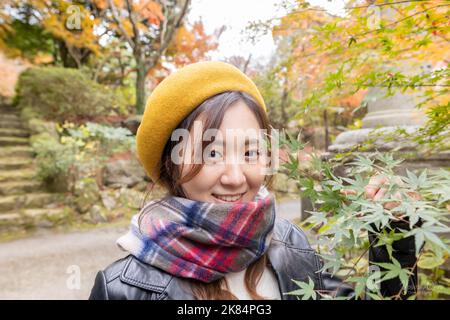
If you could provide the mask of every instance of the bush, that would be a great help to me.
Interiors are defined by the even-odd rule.
[[[35,67],[27,70],[21,74],[16,89],[16,104],[22,110],[31,108],[48,120],[54,120],[63,122],[65,120],[77,121],[91,119],[99,116],[103,116],[120,113],[124,109],[122,105],[126,103],[125,102],[122,95],[118,95],[112,90],[93,81],[85,74],[81,70],[53,67]]]
[[[89,122],[79,125],[66,121],[63,125],[56,124],[53,130],[48,129],[53,123],[35,119],[30,121],[34,126],[38,133],[31,136],[31,144],[36,154],[36,158],[38,174],[38,178],[47,184],[50,189],[54,189],[59,191],[64,190],[68,191],[73,189],[74,183],[80,179],[80,177],[96,176],[109,158],[115,154],[126,152],[135,152],[135,141],[131,133],[128,129],[119,127],[119,128]]]
[[[48,133],[43,133],[32,136],[31,143],[33,148],[36,153],[37,167],[38,172],[37,173],[38,178],[51,185],[52,184],[59,180],[64,180],[68,178],[68,173],[75,163],[77,150],[77,146],[72,144],[62,144],[56,139]],[[68,189],[68,185],[62,189]],[[67,185],[68,181],[64,184]]]
[[[70,122],[66,122],[57,128],[62,135],[61,140],[64,143],[70,142],[79,146],[81,151],[88,157],[86,158],[95,159],[100,163],[102,158],[105,160],[113,154],[128,151],[135,151],[135,140],[132,134],[128,129],[120,127],[115,127],[89,122],[78,126]]]

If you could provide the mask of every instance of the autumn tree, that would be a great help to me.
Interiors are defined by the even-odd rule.
[[[175,68],[207,58],[207,53],[217,48],[221,28],[212,34],[206,34],[201,20],[189,24],[185,19],[190,1],[161,1],[95,0],[89,1],[71,0],[67,1],[23,0],[7,0],[0,8],[0,48],[11,56],[21,56],[38,63],[43,61],[68,67],[80,68],[86,66],[86,71],[90,72],[94,80],[110,85],[119,86],[129,86],[129,79],[135,78],[136,111],[143,112],[146,89],[157,84]],[[151,81],[146,87],[146,79]],[[13,16],[6,12],[14,12]]]
[[[219,28],[211,34],[207,34],[204,29],[203,22],[200,20],[195,22],[191,25],[187,23],[183,23],[183,25],[177,29],[173,40],[168,47],[162,59],[148,71],[148,75],[152,81],[151,86],[154,87],[172,72],[169,68],[180,68],[188,64],[208,59],[208,52],[215,50],[218,46],[220,37],[224,29],[224,27]]]
[[[351,96],[360,99],[358,92],[374,87],[383,87],[389,95],[398,90],[417,93],[423,96],[421,106],[430,115],[431,140],[440,136],[442,131],[450,122],[448,114],[448,65],[449,59],[448,18],[450,3],[442,0],[424,1],[389,1],[385,0],[369,1],[346,1],[345,14],[339,16],[331,15],[326,9],[312,6],[306,1],[298,0],[286,15],[252,25],[251,30],[271,32],[276,37],[290,39],[288,48],[287,67],[293,69],[294,78],[300,79],[302,83],[298,89],[299,102],[297,106],[300,118],[314,110],[338,107]]]
[[[325,126],[325,146],[328,141],[328,124],[333,114],[333,121],[337,119],[337,114],[342,112],[344,108],[348,109],[350,98],[345,92],[336,96],[333,103],[317,105],[313,108],[303,108],[302,102],[317,86],[321,82],[327,70],[327,63],[330,59],[327,51],[318,51],[313,45],[314,30],[332,21],[332,17],[321,11],[304,12],[301,18],[294,14],[275,18],[266,23],[265,27],[270,27],[267,31],[271,33],[276,45],[276,50],[267,66],[262,68],[264,70],[256,79],[264,92],[265,97],[269,100],[269,111],[275,126],[286,128],[290,123],[294,127],[300,127],[306,129],[310,126]],[[250,25],[250,32],[259,31],[264,26],[260,24]],[[275,20],[278,22],[273,26],[269,25]],[[305,135],[309,134],[304,130]]]
[[[135,1],[127,0],[109,0],[105,1],[99,0],[94,2],[99,10],[104,20],[104,27],[123,39],[132,50],[136,66],[136,108],[138,113],[143,113],[145,104],[146,92],[145,83],[147,75],[150,69],[154,67],[165,52],[172,41],[177,31],[182,25],[185,17],[191,0],[152,1],[146,0]]]
[[[9,0],[0,4],[0,11],[5,16],[0,21],[0,27],[3,31],[0,34],[4,50],[11,55],[21,55],[29,58],[33,58],[42,54],[48,54],[52,56],[54,61],[59,62],[65,67],[71,67],[78,68],[87,63],[89,58],[92,54],[97,55],[101,48],[99,44],[99,36],[94,30],[100,24],[100,20],[89,11],[89,2],[72,1],[18,0]]]

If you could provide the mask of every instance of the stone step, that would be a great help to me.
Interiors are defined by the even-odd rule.
[[[1,157],[0,160],[0,170],[5,170],[24,169],[29,168],[32,166],[33,162],[33,158],[19,157]]]
[[[34,157],[35,153],[32,148],[33,147],[22,145],[18,146],[8,146],[0,147],[0,158],[3,157],[19,157],[30,158]]]
[[[5,146],[24,145],[29,145],[29,143],[30,143],[28,138],[20,137],[1,137],[0,135],[0,146]]]
[[[23,216],[19,213],[15,212],[11,213],[8,213],[0,214],[0,233],[1,231],[12,230],[20,230],[20,226],[24,224],[24,220]]]
[[[18,108],[13,106],[13,105],[6,103],[4,101],[0,103],[0,111],[10,112],[14,112],[18,113],[21,111]]]
[[[0,128],[12,128],[23,129],[24,127],[22,122],[20,121],[10,121],[0,120]]]
[[[12,116],[16,117],[20,119],[20,111],[16,109],[12,108],[1,108],[0,106],[0,115],[3,115]]]
[[[33,179],[36,175],[36,171],[32,168],[26,168],[28,169],[16,170],[0,170],[0,182],[12,181],[29,180]]]
[[[0,183],[0,196],[16,195],[29,193],[32,192],[37,191],[41,188],[42,184],[40,181],[28,180],[23,181],[1,182]]]
[[[22,213],[25,217],[30,218],[36,218],[34,219],[44,216],[53,216],[58,215],[64,212],[65,208],[63,207],[59,207],[55,208],[33,208],[21,210]]]
[[[49,220],[57,220],[66,217],[66,207],[58,207],[56,208],[35,208],[25,209],[3,213],[0,213],[0,231],[23,230],[23,228],[27,228],[34,227],[38,226],[44,222],[49,222]],[[50,222],[47,226],[51,226],[54,224]]]
[[[29,131],[24,129],[10,128],[0,128],[0,137],[27,137],[30,135]]]
[[[21,119],[20,116],[18,114],[7,112],[4,113],[0,112],[0,120],[3,121],[19,121],[20,123]]]
[[[0,197],[0,213],[5,212],[27,208],[43,208],[49,204],[58,202],[62,200],[63,195],[56,193],[28,193],[30,194],[8,196]]]

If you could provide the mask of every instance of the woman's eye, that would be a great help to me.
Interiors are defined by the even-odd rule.
[[[212,150],[210,153],[209,157],[212,158],[216,159],[220,159],[222,156],[222,155],[219,151],[215,150]]]
[[[259,155],[259,151],[257,150],[248,150],[247,152],[246,150],[245,156],[248,157],[257,157]]]

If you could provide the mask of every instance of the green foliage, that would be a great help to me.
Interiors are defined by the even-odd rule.
[[[315,290],[314,289],[314,283],[310,277],[308,283],[294,280],[292,280],[295,284],[299,286],[301,288],[290,292],[286,293],[286,295],[294,295],[299,296],[301,300],[307,300],[311,299],[311,298],[315,300],[317,298],[317,294]]]
[[[65,120],[84,120],[112,114],[117,114],[124,102],[108,88],[101,85],[89,79],[82,71],[74,69],[68,69],[53,67],[37,67],[29,69],[21,74],[16,89],[17,93],[16,100],[18,107],[22,109],[29,107],[34,109],[45,118],[62,122]]]
[[[133,135],[128,129],[120,127],[113,127],[92,122],[88,122],[79,126],[69,122],[66,122],[58,129],[63,135],[61,139],[64,143],[73,143],[77,145],[81,148],[81,152],[94,156],[93,152],[95,152],[95,157],[105,159],[115,153],[118,153],[135,149],[135,140]]]
[[[425,126],[414,134],[413,139],[425,149],[449,149],[449,106],[448,99],[450,83],[448,57],[449,43],[446,37],[448,33],[448,9],[450,5],[448,1],[387,1],[381,0],[367,1],[351,0],[345,1],[345,14],[331,15],[323,5],[317,6],[305,0],[297,0],[288,5],[279,4],[287,14],[278,17],[251,23],[247,29],[252,39],[269,32],[274,38],[277,46],[274,58],[282,57],[290,83],[289,95],[295,97],[296,118],[303,127],[312,116],[319,120],[323,111],[344,110],[334,113],[333,127],[337,127],[337,121],[348,128],[349,118],[360,116],[355,112],[365,106],[365,101],[361,102],[361,95],[370,95],[372,91],[385,91],[388,97],[396,93],[407,93],[415,96],[415,103],[428,115],[429,120]],[[270,61],[271,68],[279,64]]]
[[[75,154],[76,156],[77,149],[76,145],[67,144],[63,144],[48,134],[44,133],[32,137],[32,147],[36,153],[38,178],[48,182],[66,174],[74,164],[76,159]]]
[[[416,251],[419,267],[430,269],[436,272],[442,268],[450,252],[448,239],[441,235],[450,232],[448,224],[450,197],[450,174],[448,170],[413,172],[407,170],[405,176],[395,173],[402,160],[396,159],[390,154],[375,154],[369,157],[358,156],[351,162],[344,162],[345,158],[334,159],[326,163],[314,156],[306,171],[299,167],[296,155],[301,147],[299,143],[293,143],[294,138],[285,138],[282,134],[281,145],[289,150],[289,160],[281,168],[293,178],[297,180],[304,196],[310,197],[315,209],[303,224],[304,227],[316,230],[318,234],[317,250],[325,261],[323,269],[343,277],[345,282],[353,283],[359,298],[365,292],[374,299],[385,299],[398,298],[407,288],[411,270],[402,268],[394,256],[393,242],[412,236],[415,238]],[[367,275],[367,260],[365,256],[371,246],[385,246],[391,259],[390,263],[377,264],[384,269],[376,278]],[[383,186],[387,191],[381,199],[366,199],[365,188],[373,175],[385,176],[387,182]],[[402,290],[395,297],[383,297],[372,286],[396,277],[402,282]],[[444,275],[430,280],[423,274],[420,279],[426,279],[440,288],[439,293],[448,292],[449,284]],[[339,177],[333,173],[343,166],[347,169],[345,176]],[[438,293],[432,290],[430,294],[426,289],[422,297],[439,297]],[[367,233],[376,234],[375,241],[368,243]],[[303,283],[300,286],[303,296],[307,284]],[[396,207],[392,208],[384,205],[396,202]],[[360,267],[362,261],[365,268]]]
[[[135,140],[129,130],[125,128],[117,128],[90,122],[80,125],[75,125],[74,123],[66,122],[62,125],[57,125],[57,130],[60,136],[59,139],[46,132],[36,135],[31,138],[32,146],[37,155],[37,159],[38,177],[45,182],[52,184],[64,181],[64,186],[69,190],[75,187],[77,181],[82,177],[94,177],[100,169],[111,156],[117,153],[128,152],[135,152]]]
[[[11,24],[11,32],[8,32],[4,40],[5,44],[9,47],[18,51],[24,57],[30,59],[41,53],[52,53],[53,49],[53,42],[50,34],[46,32],[43,28],[38,25],[25,23],[19,20],[14,20]]]
[[[285,69],[283,61],[279,61],[276,65],[258,74],[258,75],[254,80],[262,94],[268,108],[269,116],[272,125],[277,128],[281,128],[286,126],[288,121],[293,118],[297,111],[295,109],[295,100],[292,93],[292,89],[288,79],[288,75],[283,70]]]

